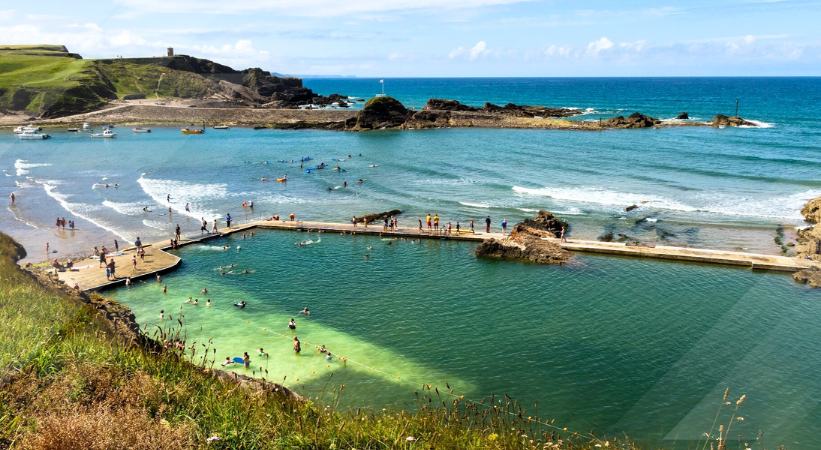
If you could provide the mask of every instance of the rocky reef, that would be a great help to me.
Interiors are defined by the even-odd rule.
[[[378,213],[368,214],[361,216],[356,216],[352,219],[357,223],[366,223],[370,224],[374,223],[385,220],[384,219],[400,215],[402,211],[398,209],[392,210]]]
[[[638,112],[636,112],[627,117],[619,116],[601,121],[602,127],[611,128],[619,128],[623,129],[638,128],[647,128],[656,126],[662,124],[661,120],[652,117]]]
[[[728,116],[721,114],[717,114],[712,121],[711,124],[714,127],[720,127],[731,126],[729,127],[748,126],[754,127],[758,125],[748,121],[740,117],[736,116]]]
[[[491,239],[483,241],[476,249],[476,256],[486,258],[524,261],[542,264],[561,264],[570,259],[570,253],[562,248],[557,241],[541,239],[546,237],[551,238],[558,238],[563,230],[568,230],[568,224],[547,211],[539,211],[536,217],[532,219],[527,219],[515,225],[508,239]]]

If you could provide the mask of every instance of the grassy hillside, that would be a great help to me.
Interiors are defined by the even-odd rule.
[[[112,99],[134,96],[141,97],[166,97],[199,98],[207,95],[214,90],[214,82],[196,73],[175,70],[152,64],[141,64],[126,60],[85,60],[69,52],[62,46],[39,45],[17,46],[0,45],[0,111],[23,111],[34,116],[53,117],[84,112],[100,108]]]
[[[593,440],[547,429],[539,430],[509,402],[494,402],[495,407],[439,399],[438,392],[420,387],[420,409],[415,413],[399,412],[339,411],[293,400],[271,390],[254,390],[217,376],[183,360],[177,352],[151,352],[110,332],[109,323],[78,296],[43,286],[15,265],[20,250],[7,236],[0,234],[0,361],[0,448],[85,449],[263,448],[478,448],[541,448],[552,439],[557,448],[593,449],[606,443]],[[633,448],[627,444],[608,443],[611,448]]]

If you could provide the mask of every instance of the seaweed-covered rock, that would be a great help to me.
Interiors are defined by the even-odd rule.
[[[503,106],[499,106],[488,102],[483,106],[482,111],[522,117],[568,117],[580,114],[580,110],[567,108],[555,108],[538,106],[520,105],[509,103]]]
[[[478,111],[479,108],[472,107],[464,104],[456,100],[446,99],[439,99],[433,98],[428,100],[428,101],[423,109],[426,111]]]

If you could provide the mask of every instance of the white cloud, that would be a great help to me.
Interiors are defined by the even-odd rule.
[[[606,37],[602,37],[597,40],[590,42],[587,47],[586,53],[591,56],[598,56],[601,52],[609,50],[613,48],[614,44],[611,40]]]
[[[360,14],[401,13],[416,11],[466,10],[491,6],[521,3],[530,0],[450,0],[446,1],[436,0],[348,0],[344,1],[332,0],[235,0],[228,2],[221,0],[179,0],[175,1],[159,0],[117,0],[116,2],[127,9],[121,16],[132,17],[136,14],[176,13],[189,14],[193,11],[208,14],[239,14],[257,12],[275,12],[282,15],[305,17],[334,17]]]
[[[15,11],[13,10],[0,10],[0,21],[6,21],[10,20],[15,17]]]
[[[467,48],[461,46],[454,49],[448,55],[449,59],[465,58],[471,61],[474,61],[490,52],[485,41],[480,39],[474,46]]]
[[[545,56],[552,57],[561,57],[565,58],[571,56],[573,50],[569,47],[560,46],[554,45],[550,45],[543,52]]]

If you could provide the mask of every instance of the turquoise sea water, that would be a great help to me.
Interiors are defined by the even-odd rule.
[[[751,394],[743,432],[749,436],[762,429],[768,448],[783,442],[794,448],[811,448],[819,412],[817,337],[819,293],[795,285],[787,276],[708,266],[584,256],[565,268],[475,261],[471,244],[397,241],[391,245],[377,239],[322,236],[321,243],[300,249],[292,245],[306,235],[261,232],[254,240],[226,239],[233,250],[221,253],[221,241],[181,251],[186,263],[168,278],[170,294],[163,297],[154,283],[116,292],[150,328],[161,310],[186,312],[186,332],[200,341],[213,337],[220,359],[262,346],[272,354],[266,366],[270,377],[315,395],[344,379],[346,404],[408,406],[418,383],[449,383],[471,399],[506,392],[527,404],[538,402],[538,413],[581,430],[625,433],[655,442],[691,442],[711,419],[724,386]],[[18,141],[9,133],[0,133],[0,194],[17,193],[18,205],[0,210],[0,228],[25,244],[32,260],[45,259],[44,242],[60,256],[89,252],[92,245],[167,239],[178,222],[186,234],[197,231],[199,219],[231,215],[237,220],[295,212],[300,218],[346,221],[355,214],[401,208],[400,223],[411,223],[426,212],[438,212],[447,223],[490,217],[514,222],[544,207],[572,222],[572,236],[594,238],[608,232],[669,244],[778,252],[773,240],[780,225],[788,232],[802,223],[799,210],[804,201],[821,194],[820,78],[718,78],[714,79],[532,79],[386,80],[386,90],[411,106],[421,106],[427,97],[451,97],[473,104],[489,101],[578,107],[587,113],[576,120],[640,111],[667,119],[684,110],[703,121],[718,112],[731,113],[740,97],[742,116],[762,123],[763,128],[717,129],[696,127],[595,132],[463,129],[360,133],[234,129],[184,137],[176,129],[156,128],[149,134],[135,134],[120,126],[115,140],[92,140],[86,135],[54,131],[47,142]],[[366,96],[378,90],[377,80],[306,80],[307,85],[321,92]],[[308,321],[297,317],[307,353],[296,360],[291,354],[286,322],[306,303],[316,312]],[[350,357],[345,371],[310,353],[315,343]],[[180,304],[207,285],[217,303],[210,309]],[[297,162],[305,155],[346,170],[304,173]],[[214,268],[228,262],[255,269],[253,274],[220,276]],[[77,231],[57,231],[52,225],[58,215],[77,222]],[[250,302],[245,312],[227,306],[240,297]],[[265,181],[288,173],[288,184]],[[254,212],[240,207],[243,200],[255,201]],[[640,204],[640,209],[626,214],[625,206]]]

